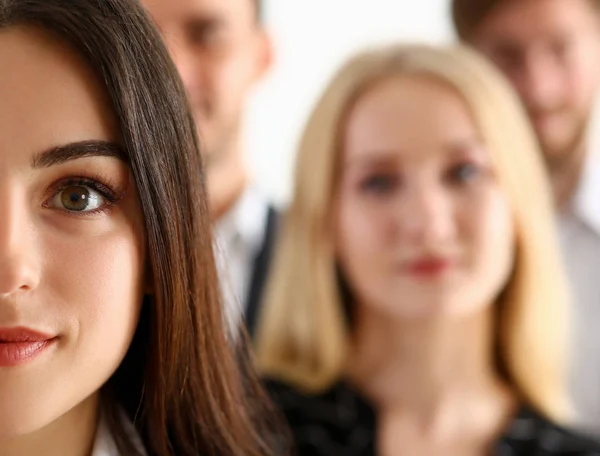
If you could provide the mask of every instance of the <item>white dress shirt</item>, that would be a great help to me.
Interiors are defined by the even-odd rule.
[[[571,364],[570,379],[571,394],[577,416],[576,423],[581,430],[600,435],[600,105],[597,105],[590,124],[588,140],[588,153],[580,181],[572,201],[566,209],[559,214],[558,220],[564,261],[571,283],[574,301],[572,317],[570,357]]]
[[[118,450],[114,439],[113,438],[103,417],[101,416],[96,435],[94,446],[92,452],[92,456],[121,456]]]
[[[222,294],[225,301],[227,321],[236,328],[245,310],[255,259],[263,244],[265,233],[269,208],[268,201],[255,187],[249,186],[230,211],[220,218],[215,227],[215,249]]]

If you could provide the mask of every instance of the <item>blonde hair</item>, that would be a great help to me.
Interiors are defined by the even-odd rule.
[[[348,320],[338,278],[330,213],[336,188],[341,145],[340,139],[346,115],[356,100],[377,81],[400,75],[415,75],[433,78],[453,88],[466,102],[492,156],[498,175],[513,209],[516,228],[516,257],[513,273],[499,299],[498,341],[501,364],[520,397],[556,421],[566,418],[569,410],[564,392],[566,325],[568,294],[554,230],[553,205],[541,155],[527,118],[510,86],[494,68],[474,52],[463,47],[437,48],[426,46],[396,46],[359,54],[344,66],[329,85],[310,117],[301,141],[297,159],[294,196],[282,228],[257,335],[257,356],[259,367],[265,375],[284,380],[305,391],[316,392],[326,389],[343,376],[350,344]]]

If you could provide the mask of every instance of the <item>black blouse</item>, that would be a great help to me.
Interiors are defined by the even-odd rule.
[[[280,407],[290,426],[298,456],[375,456],[376,418],[375,412],[364,399],[346,384],[341,383],[322,395],[314,396],[307,396],[284,384],[273,381],[267,381],[266,386],[276,405]],[[579,435],[550,422],[529,407],[523,406],[503,436],[495,445],[493,456],[600,456],[600,443]]]

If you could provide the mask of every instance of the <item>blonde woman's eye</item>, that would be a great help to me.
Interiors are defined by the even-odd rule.
[[[460,184],[469,182],[477,178],[481,174],[481,170],[479,166],[475,164],[471,163],[464,163],[451,168],[448,178],[454,183]]]
[[[399,184],[399,180],[396,175],[392,175],[377,174],[368,177],[361,182],[361,188],[364,192],[369,193],[382,195],[391,193],[397,188]]]

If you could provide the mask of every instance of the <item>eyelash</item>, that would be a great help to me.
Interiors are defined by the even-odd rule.
[[[73,176],[61,179],[52,185],[48,191],[48,197],[45,199],[44,206],[48,208],[55,209],[48,206],[49,202],[59,193],[70,187],[87,187],[99,193],[106,201],[103,205],[93,210],[85,212],[70,211],[66,209],[62,210],[70,215],[80,217],[97,215],[108,211],[117,204],[123,197],[125,190],[103,176],[95,175],[93,177],[79,176]]]

